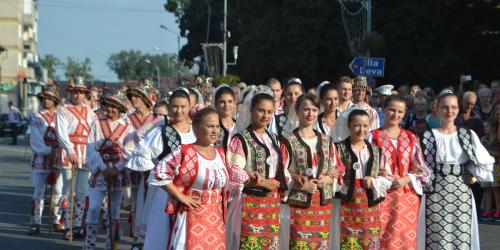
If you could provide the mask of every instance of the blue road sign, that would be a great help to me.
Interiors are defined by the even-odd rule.
[[[383,77],[384,75],[385,63],[385,58],[376,58],[360,57],[356,57],[350,62],[349,67],[354,75],[358,76],[360,75],[378,77]]]

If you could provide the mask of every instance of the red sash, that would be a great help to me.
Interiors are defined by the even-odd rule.
[[[56,130],[54,126],[56,117],[56,114],[54,113],[51,115],[47,112],[42,113],[41,111],[40,114],[47,123],[48,125],[44,135],[44,140],[45,144],[51,147],[56,148],[59,146],[57,139],[56,132]]]
[[[78,121],[78,124],[76,130],[75,128],[75,132],[69,135],[70,141],[74,144],[86,144],[87,142],[88,136],[84,135],[83,134],[85,130],[88,134],[90,131],[90,127],[87,121],[87,108],[83,106],[79,112],[75,107],[71,106],[73,107],[67,107],[68,111],[70,111],[75,117]]]
[[[152,113],[149,113],[148,116],[145,117],[144,120],[141,121],[137,115],[138,114],[134,113],[130,115],[129,114],[129,118],[133,126],[136,130],[140,128],[147,122],[151,120],[153,120],[154,116],[153,118]]]
[[[115,164],[120,160],[120,156],[122,149],[116,142],[122,135],[126,130],[128,126],[127,124],[125,125],[119,124],[112,132],[108,122],[108,118],[99,120],[100,124],[103,134],[104,138],[105,138],[99,149],[99,153],[100,153],[104,163],[109,165],[110,163]]]

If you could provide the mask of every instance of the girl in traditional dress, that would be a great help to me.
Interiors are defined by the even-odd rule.
[[[222,148],[226,151],[233,133],[235,122],[233,116],[236,104],[235,100],[235,96],[233,90],[229,86],[224,84],[220,86],[215,90],[214,99],[215,100],[214,105],[218,113],[220,119],[220,123],[221,131],[218,135],[218,138],[215,145]]]
[[[282,147],[282,154],[294,183],[287,200],[291,211],[291,224],[289,249],[328,249],[330,225],[332,206],[332,200],[336,187],[337,169],[337,159],[336,152],[330,137],[313,129],[320,106],[318,98],[310,93],[299,97],[295,105],[295,109],[299,122],[299,127],[284,137]]]
[[[338,92],[335,85],[331,83],[327,82],[324,85],[320,85],[318,88],[319,97],[324,111],[319,114],[316,125],[316,129],[323,134],[330,135],[330,131],[334,124],[339,114],[338,108],[339,100]]]
[[[336,195],[342,199],[340,210],[340,232],[334,231],[335,236],[334,243],[340,242],[340,249],[380,249],[380,203],[384,198],[386,191],[390,188],[392,181],[384,176],[385,169],[380,168],[380,149],[376,144],[371,144],[365,139],[370,129],[370,117],[368,113],[361,109],[350,109],[347,120],[350,136],[345,140],[335,144],[339,157],[346,169],[344,173],[340,173],[343,177],[343,183],[340,190]],[[337,245],[332,249],[339,249]]]
[[[42,103],[40,110],[34,113],[29,120],[29,130],[31,131],[29,143],[34,153],[31,163],[31,168],[30,179],[34,186],[33,201],[32,207],[33,223],[28,232],[29,235],[39,235],[44,205],[44,197],[47,184],[52,185],[51,192],[56,195],[51,195],[52,211],[54,217],[52,217],[56,229],[61,230],[64,226],[58,223],[61,216],[59,204],[59,200],[61,196],[62,180],[58,177],[59,175],[55,165],[55,160],[56,154],[59,149],[59,144],[57,140],[57,135],[55,127],[56,111],[57,106],[60,102],[57,89],[49,87],[42,91],[38,96]],[[59,180],[57,183],[56,178]]]
[[[381,249],[417,249],[417,230],[420,199],[420,195],[422,195],[422,185],[428,181],[429,171],[425,168],[419,140],[410,131],[399,128],[399,124],[405,115],[406,105],[406,101],[397,95],[393,95],[387,98],[383,105],[384,115],[384,124],[382,128],[371,132],[371,142],[379,147],[382,151],[380,156],[381,160],[380,165],[387,169],[394,180],[392,186],[384,200],[381,204]]]
[[[236,127],[237,134],[232,138],[227,154],[227,160],[231,191],[233,196],[228,211],[228,249],[279,249],[279,240],[280,224],[279,220],[281,195],[287,188],[286,183],[285,170],[283,166],[278,142],[275,134],[269,132],[265,129],[271,121],[274,113],[274,104],[272,92],[267,86],[252,86],[245,98],[243,111],[238,119]]]
[[[421,144],[426,164],[431,169],[430,180],[425,187],[426,196],[422,198],[426,205],[421,207],[421,214],[419,224],[419,235],[425,235],[425,240],[418,240],[425,244],[425,249],[480,249],[479,240],[476,209],[472,193],[469,185],[478,181],[492,181],[492,169],[495,161],[481,143],[475,132],[468,129],[457,127],[454,123],[459,110],[458,97],[449,90],[444,90],[438,98],[439,111],[441,122],[439,128],[425,131],[421,139]]]
[[[188,121],[188,114],[190,106],[189,91],[184,88],[179,88],[174,90],[170,98],[169,105],[169,113],[171,120],[160,121],[157,126],[150,130],[134,150],[132,156],[128,162],[128,165],[142,166],[145,171],[154,169],[157,162],[165,157],[182,144],[187,144],[194,143],[196,139],[190,123]],[[167,249],[169,226],[169,215],[165,213],[165,205],[168,199],[168,194],[162,189],[152,185],[148,185],[147,195],[144,207],[143,213],[146,217],[141,219],[144,225],[146,232],[146,236],[144,244],[144,249]],[[149,176],[148,182],[151,183],[156,180],[156,172],[152,171]]]
[[[127,171],[124,171],[124,166],[123,161],[126,156],[123,150],[125,137],[133,131],[132,125],[126,120],[121,117],[127,110],[119,95],[113,96],[105,96],[101,97],[101,105],[105,107],[106,115],[100,117],[92,126],[90,131],[88,143],[87,158],[88,167],[91,174],[89,182],[89,208],[86,220],[86,228],[87,232],[86,239],[86,243],[87,249],[95,249],[96,244],[99,216],[105,195],[108,195],[107,199],[110,199],[111,205],[110,209],[111,213],[113,228],[110,227],[110,221],[107,221],[106,231],[113,230],[113,239],[106,237],[106,249],[111,249],[111,244],[117,244],[111,241],[119,241],[120,223],[119,225],[120,208],[123,188],[130,185],[130,179]],[[106,236],[110,234],[106,232]]]
[[[157,164],[155,171],[156,178],[151,184],[160,187],[170,194],[171,200],[168,204],[167,211],[172,214],[173,218],[170,230],[170,238],[169,249],[208,249],[221,250],[226,249],[225,226],[225,219],[227,175],[224,152],[222,148],[211,146],[216,140],[220,130],[218,114],[213,108],[205,108],[196,113],[193,119],[193,129],[197,137],[195,144],[185,144],[177,148]]]

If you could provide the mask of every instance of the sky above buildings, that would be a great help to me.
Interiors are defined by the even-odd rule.
[[[107,81],[117,81],[116,75],[107,67],[106,62],[110,55],[119,51],[133,49],[142,51],[146,53],[177,53],[177,39],[175,35],[160,28],[161,23],[175,32],[179,31],[174,15],[164,10],[163,5],[167,0],[38,0],[39,19],[38,28],[39,47],[38,52],[40,56],[52,54],[65,61],[67,57],[75,57],[82,61],[85,57],[89,57],[93,63],[93,74],[97,79]],[[181,38],[181,46],[187,42]],[[155,50],[154,46],[161,50]],[[60,77],[64,74],[59,72]]]

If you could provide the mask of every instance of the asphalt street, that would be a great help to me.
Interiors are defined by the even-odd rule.
[[[31,151],[29,147],[26,147],[26,141],[22,135],[19,139],[19,145],[15,146],[9,146],[10,138],[0,138],[0,249],[16,249],[20,250],[29,249],[82,249],[83,245],[83,240],[76,240],[71,243],[62,239],[62,233],[53,233],[49,235],[47,229],[46,224],[42,226],[40,235],[36,236],[29,236],[26,234],[30,224],[31,199],[33,189],[29,180],[29,163],[31,156]],[[480,221],[480,231],[481,249],[500,249],[500,222],[489,222],[487,223]],[[123,236],[118,249],[130,249],[131,238]],[[121,219],[121,228],[124,236],[126,230],[126,223],[127,213],[123,209]],[[100,229],[98,241],[98,247],[102,248],[104,245],[104,231]],[[45,209],[43,221],[45,224],[48,219],[47,213],[48,209]]]

